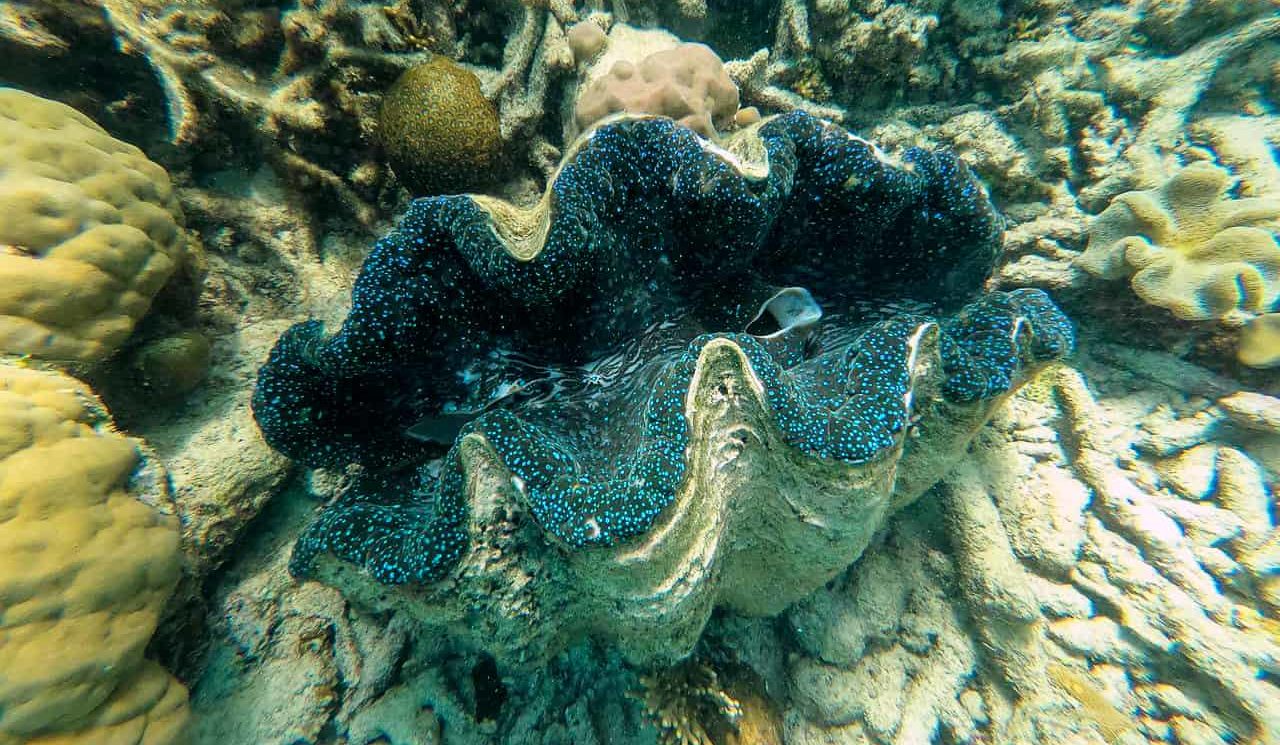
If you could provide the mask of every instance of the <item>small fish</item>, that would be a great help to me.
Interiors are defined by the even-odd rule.
[[[423,418],[411,426],[405,431],[405,435],[413,439],[449,445],[454,442],[465,425],[473,420],[481,412],[465,411],[443,412]]]

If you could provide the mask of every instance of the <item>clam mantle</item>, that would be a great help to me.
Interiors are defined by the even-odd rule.
[[[397,229],[377,243],[356,282],[350,316],[332,336],[314,321],[285,333],[260,373],[254,413],[272,445],[311,466],[363,466],[355,486],[323,510],[293,549],[293,573],[324,580],[371,607],[406,607],[425,621],[449,626],[508,665],[533,664],[580,634],[606,635],[638,662],[684,656],[717,605],[752,614],[774,614],[851,564],[889,513],[919,496],[948,470],[995,406],[1040,365],[1071,352],[1071,324],[1040,290],[980,294],[998,250],[1001,224],[980,185],[953,155],[912,149],[898,163],[836,125],[795,113],[767,120],[719,147],[666,118],[613,119],[585,135],[570,151],[539,205],[528,210],[469,195],[418,199]]]

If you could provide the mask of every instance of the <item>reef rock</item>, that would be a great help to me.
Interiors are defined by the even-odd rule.
[[[952,155],[913,150],[893,164],[872,145],[828,123],[794,112],[743,132],[719,149],[668,119],[632,118],[597,128],[577,143],[539,205],[527,210],[476,195],[422,199],[372,252],[355,286],[351,314],[333,337],[312,321],[287,331],[259,375],[254,412],[269,443],[312,466],[362,465],[366,473],[302,535],[290,561],[294,574],[322,579],[367,606],[405,608],[420,621],[444,626],[509,666],[534,664],[584,633],[610,637],[632,660],[672,660],[688,654],[715,606],[753,614],[773,614],[837,574],[859,555],[888,514],[918,497],[955,462],[992,410],[1037,366],[1072,350],[1072,327],[1041,291],[976,294],[995,258],[1000,227],[981,187]],[[880,307],[912,298],[936,316]]]
[[[1102,346],[1097,357],[1082,349],[1080,366],[1093,374],[1062,366],[1021,390],[976,440],[968,458],[944,478],[942,486],[897,517],[842,580],[818,591],[788,612],[792,637],[804,651],[787,658],[793,708],[786,741],[800,743],[995,742],[1155,743],[1166,742],[1275,742],[1280,734],[1280,701],[1273,674],[1280,659],[1275,632],[1275,532],[1268,479],[1252,453],[1260,452],[1255,434],[1232,433],[1221,421],[1209,443],[1203,428],[1179,445],[1154,445],[1216,409],[1266,412],[1276,400],[1251,392],[1235,392],[1193,417],[1171,418],[1171,411],[1224,380],[1165,354]],[[1135,418],[1150,416],[1148,443]],[[1249,427],[1276,427],[1255,414]]]

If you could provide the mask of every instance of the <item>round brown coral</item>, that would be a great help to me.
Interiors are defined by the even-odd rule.
[[[403,73],[385,94],[379,116],[379,137],[387,159],[398,178],[415,194],[444,193],[478,187],[492,171],[499,151],[500,139],[498,115],[492,103],[485,98],[475,75],[445,57],[437,57]]]

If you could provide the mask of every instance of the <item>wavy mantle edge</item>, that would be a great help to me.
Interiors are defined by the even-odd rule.
[[[554,209],[552,197],[556,182],[563,170],[576,159],[577,154],[594,139],[601,129],[620,123],[653,120],[672,120],[668,117],[624,112],[605,117],[580,134],[562,154],[558,165],[548,180],[538,201],[525,208],[500,198],[481,194],[464,194],[456,196],[468,198],[487,215],[490,227],[496,240],[511,258],[523,263],[534,261],[542,252],[551,227]],[[697,140],[703,151],[721,160],[737,175],[747,181],[762,182],[771,174],[766,146],[758,133],[762,127],[784,115],[774,114],[743,128],[733,131],[717,142],[698,135]],[[828,131],[838,130],[850,140],[864,144],[880,162],[899,168],[910,167],[890,157],[874,143],[825,120],[817,119]]]

